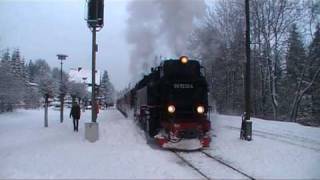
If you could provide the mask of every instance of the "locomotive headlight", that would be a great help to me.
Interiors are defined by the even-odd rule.
[[[197,109],[196,109],[199,114],[203,114],[205,110],[203,106],[198,106]]]
[[[181,56],[180,59],[181,63],[186,64],[188,61],[188,57],[186,56]]]
[[[175,106],[173,105],[169,105],[168,108],[168,112],[170,113],[174,113],[175,111]]]

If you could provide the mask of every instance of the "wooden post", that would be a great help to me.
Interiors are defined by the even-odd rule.
[[[250,93],[251,86],[250,83],[250,52],[251,54],[250,47],[250,17],[249,0],[245,0],[245,5],[246,25],[246,63],[245,82],[245,111],[243,115],[242,121],[240,134],[240,138],[246,140],[251,141],[252,137],[252,121],[250,121],[251,110]]]

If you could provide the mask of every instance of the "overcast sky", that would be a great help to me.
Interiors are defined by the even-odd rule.
[[[33,60],[41,58],[46,60],[51,67],[61,67],[57,59],[56,54],[61,53],[69,55],[63,66],[64,70],[68,72],[70,68],[83,67],[87,69],[91,69],[91,40],[92,36],[84,19],[86,15],[85,4],[85,0],[0,0],[0,50],[19,48],[26,61]],[[105,24],[102,30],[97,33],[97,42],[99,46],[99,50],[97,54],[97,69],[102,70],[108,70],[110,79],[115,86],[117,90],[121,90],[129,83],[130,77],[128,70],[129,59],[128,61],[129,48],[126,42],[125,33],[127,15],[126,10],[127,0],[105,0],[105,9],[104,14],[105,20]]]

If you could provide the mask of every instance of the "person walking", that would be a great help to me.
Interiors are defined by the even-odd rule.
[[[78,131],[78,128],[80,116],[81,115],[80,106],[76,103],[78,102],[74,102],[71,109],[70,114],[70,119],[72,115],[73,121],[74,131]]]

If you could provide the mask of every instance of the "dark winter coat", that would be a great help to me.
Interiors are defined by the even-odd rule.
[[[76,105],[73,105],[71,109],[70,116],[71,118],[71,116],[75,119],[80,119],[80,107],[77,103]]]

